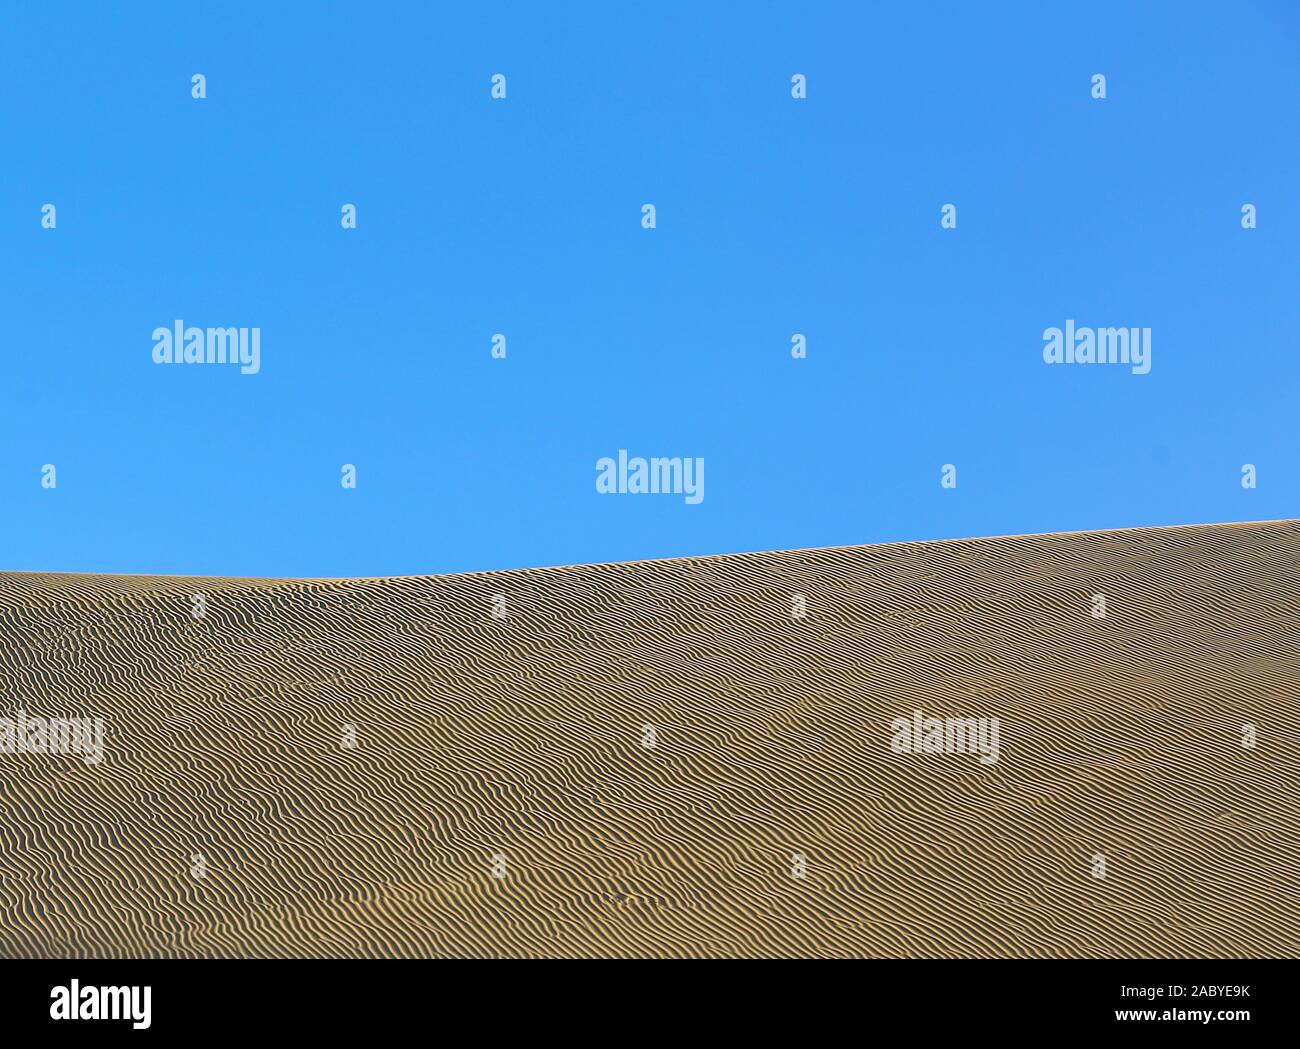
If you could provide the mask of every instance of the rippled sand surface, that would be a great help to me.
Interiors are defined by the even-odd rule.
[[[0,718],[102,717],[107,732],[102,762],[82,754],[0,753],[0,955],[30,957],[207,956],[1300,956],[1300,522],[1281,522],[901,544],[435,577],[348,581],[0,574]],[[966,754],[893,752],[890,722],[921,709],[925,717],[999,719],[997,762]]]

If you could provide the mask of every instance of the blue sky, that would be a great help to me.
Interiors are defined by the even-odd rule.
[[[1024,5],[684,4],[47,5],[5,12],[0,44],[0,291],[8,324],[0,433],[0,569],[273,576],[402,575],[921,539],[1293,517],[1300,502],[1296,444],[1300,338],[1300,13],[1281,2],[1232,5]],[[261,371],[153,364],[151,332],[175,323],[261,328]],[[1044,364],[1042,332],[1065,323],[1152,329],[1152,370]],[[706,498],[597,494],[594,463],[623,449],[633,455],[703,457]],[[791,334],[807,335],[808,359],[790,357]],[[341,229],[342,204],[358,206],[358,228]],[[489,356],[492,334],[507,335],[507,359]],[[957,229],[940,229],[943,204],[957,205]],[[507,98],[490,98],[492,74],[507,76]],[[1241,228],[1242,204],[1257,206],[1258,228]],[[357,488],[341,487],[341,464],[357,466]],[[807,99],[790,97],[793,74],[807,76]],[[1107,98],[1091,98],[1092,74],[1107,77]],[[1241,487],[1242,464],[1257,466],[1257,488]],[[641,228],[642,204],[656,205],[656,229]],[[41,228],[43,204],[56,204],[57,228]],[[958,467],[956,489],[939,485],[945,463]],[[192,74],[206,76],[207,98],[191,98]],[[57,488],[42,488],[42,465],[56,465]]]

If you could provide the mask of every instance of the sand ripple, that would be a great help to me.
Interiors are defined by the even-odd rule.
[[[269,580],[0,574],[0,716],[104,717],[109,743],[99,766],[72,754],[0,754],[0,955],[30,957],[211,956],[1300,956],[1300,523],[1284,522],[874,546],[424,578],[349,580]],[[1002,753],[992,766],[965,755],[891,753],[889,722],[920,707],[928,717],[999,717]],[[1106,594],[1107,618],[1090,615],[1092,594]],[[792,618],[792,594],[805,595],[808,617]],[[1257,725],[1258,746],[1242,747],[1243,724]],[[1091,876],[1094,855],[1107,857],[1106,879]],[[505,595],[507,618],[493,618],[493,595]],[[194,593],[206,595],[206,616],[192,617]],[[795,853],[805,857],[805,877],[791,877]]]

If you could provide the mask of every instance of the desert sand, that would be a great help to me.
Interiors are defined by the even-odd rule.
[[[14,735],[0,759],[0,955],[8,957],[1223,957],[1300,956],[1300,521],[913,543],[428,577],[339,580],[275,580],[7,573],[0,576],[0,718],[103,720],[102,761]],[[999,720],[998,757],[891,750],[891,721],[924,717]]]

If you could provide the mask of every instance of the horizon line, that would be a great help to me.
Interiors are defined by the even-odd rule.
[[[1171,525],[1130,526],[1111,528],[921,539],[823,546],[797,547],[610,561],[582,562],[511,568],[483,569],[454,572],[359,576],[272,576],[200,575],[180,573],[74,572],[35,570],[0,570],[0,576],[57,576],[87,578],[156,579],[202,579],[275,583],[288,582],[357,582],[564,571],[580,569],[778,555],[812,552],[907,546],[928,546],[941,544],[994,542],[1003,540],[1116,534],[1120,533],[1259,526],[1300,523],[1300,517],[1252,521],[1202,522]]]

